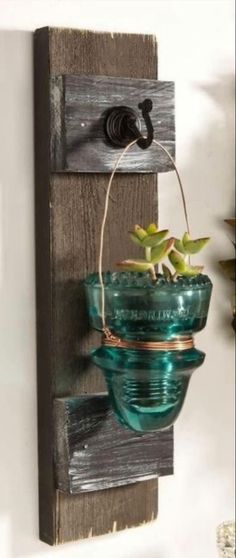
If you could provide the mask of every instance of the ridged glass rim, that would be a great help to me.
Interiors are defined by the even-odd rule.
[[[161,274],[157,274],[157,282],[154,284],[151,279],[149,273],[133,272],[128,271],[120,272],[112,272],[108,271],[103,273],[104,289],[124,290],[125,289],[149,289],[153,291],[162,288],[170,290],[179,290],[180,288],[184,290],[203,290],[212,286],[212,282],[208,276],[204,274],[200,274],[194,277],[185,277],[179,276],[175,282],[170,282]],[[94,272],[87,276],[84,282],[87,287],[101,289],[98,272]]]

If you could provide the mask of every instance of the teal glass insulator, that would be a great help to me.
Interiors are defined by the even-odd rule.
[[[141,348],[126,348],[103,345],[97,349],[93,350],[91,356],[94,363],[103,370],[114,411],[119,421],[124,425],[136,431],[143,432],[162,430],[171,426],[178,416],[183,405],[191,374],[204,362],[205,354],[193,347],[182,350],[153,350]],[[161,275],[153,285],[148,274],[122,272],[122,273],[104,273],[106,320],[106,324],[112,333],[132,345],[132,341],[171,341],[191,336],[205,327],[207,319],[212,287],[210,279],[205,274],[192,278],[180,278],[174,283],[170,283]],[[102,330],[101,309],[101,290],[98,274],[91,274],[86,281],[86,288],[89,313],[91,324],[95,329]]]

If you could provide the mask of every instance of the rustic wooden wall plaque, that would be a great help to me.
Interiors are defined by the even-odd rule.
[[[157,78],[157,50],[155,38],[151,36],[99,33],[66,29],[43,28],[35,32],[34,58],[35,78],[35,173],[37,314],[38,394],[38,430],[40,539],[52,545],[135,526],[154,519],[157,513],[157,477],[130,484],[130,477],[125,485],[119,486],[119,471],[111,488],[72,494],[68,483],[67,491],[60,490],[56,478],[55,462],[58,418],[54,411],[54,401],[66,398],[73,403],[74,398],[92,395],[100,400],[105,389],[103,376],[91,363],[88,357],[91,347],[99,343],[99,335],[89,330],[83,286],[83,277],[97,269],[98,251],[98,241],[108,177],[104,174],[63,172],[52,172],[50,160],[51,128],[51,96],[50,85],[53,77],[63,75],[101,75],[152,80]],[[134,246],[127,246],[126,233],[136,222],[150,223],[157,220],[157,174],[136,173],[128,175],[120,173],[115,178],[104,249],[104,269],[110,269],[113,262],[128,257],[135,257],[138,249]],[[172,433],[163,433],[162,442],[166,441],[168,448],[166,456],[166,472],[171,473],[173,454]],[[133,432],[123,432],[119,430],[119,443],[123,446],[133,440]],[[159,435],[153,435],[154,454],[158,454]],[[105,431],[109,431],[109,422],[104,401],[104,420],[108,420]],[[143,440],[143,450],[145,455],[145,443],[150,448],[150,438]],[[85,473],[77,462],[79,474]],[[101,480],[101,473],[98,469],[97,478]],[[75,438],[75,444],[79,444],[79,438]],[[135,452],[141,444],[139,439]]]
[[[111,172],[121,151],[111,146],[105,141],[104,130],[104,113],[113,106],[129,106],[139,113],[138,104],[146,98],[151,98],[153,105],[150,115],[156,136],[169,151],[174,158],[175,151],[174,83],[147,79],[136,79],[101,76],[66,75],[51,77],[51,168],[55,171],[78,172]],[[132,152],[128,152],[119,167],[118,172],[165,172],[172,169],[172,165],[162,150],[153,145],[146,152],[134,145]],[[141,132],[144,137],[147,132],[144,120],[140,116]]]

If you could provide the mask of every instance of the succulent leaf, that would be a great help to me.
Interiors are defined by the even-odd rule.
[[[185,242],[184,247],[187,254],[192,255],[190,254],[195,254],[199,252],[207,245],[210,240],[210,238],[208,237],[206,238],[201,238],[193,240],[188,240],[190,241]]]
[[[128,259],[130,260],[124,260],[116,264],[121,270],[128,271],[136,271],[143,272],[148,271],[153,268],[153,266],[151,262],[147,262],[146,260],[134,260]]]
[[[182,239],[183,246],[185,247],[185,244],[191,240],[191,238],[188,232],[185,232]]]
[[[133,232],[139,240],[143,240],[147,235],[147,232],[141,227],[139,225],[135,225],[134,231]]]
[[[150,235],[154,234],[158,232],[158,228],[156,224],[155,223],[151,223],[146,229],[147,234]]]
[[[156,247],[152,249],[151,256],[151,262],[155,265],[161,262],[168,254],[172,248],[174,243],[174,238],[170,238],[166,240],[157,245]]]
[[[138,246],[142,246],[142,240],[141,240],[137,237],[135,233],[131,232],[130,233],[130,237],[134,243],[138,245]]]
[[[142,242],[142,246],[147,247],[154,247],[158,245],[167,235],[170,232],[167,230],[163,230],[152,234],[150,234],[144,238]]]
[[[188,277],[194,276],[198,276],[197,275],[201,274],[204,268],[203,266],[195,266],[187,265],[185,270],[184,273],[181,274]]]
[[[177,273],[182,274],[185,272],[187,265],[183,257],[179,253],[174,250],[172,250],[169,255],[169,259]]]
[[[185,254],[185,251],[182,240],[179,239],[175,239],[174,247],[175,247],[178,252]]]
[[[169,259],[175,269],[177,273],[178,274],[184,276],[194,276],[198,275],[202,272],[203,268],[203,266],[192,266],[187,264],[185,260],[180,254],[173,250],[172,250],[170,254],[169,255]]]

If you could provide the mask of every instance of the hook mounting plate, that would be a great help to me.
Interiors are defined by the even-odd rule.
[[[146,99],[151,99],[153,105],[151,117],[155,137],[168,149],[174,158],[175,154],[174,82],[153,80],[81,75],[59,75],[51,78],[51,171],[56,172],[74,172],[111,173],[120,152],[125,147],[121,136],[116,147],[107,141],[107,137],[104,132],[104,122],[114,107],[122,107],[128,110],[131,118],[138,116],[136,124],[142,136],[147,136],[146,124],[141,114],[139,105]],[[155,147],[151,146],[146,151],[135,145],[123,160],[118,172],[146,173],[165,172],[172,170],[172,166],[163,153],[158,153]]]

